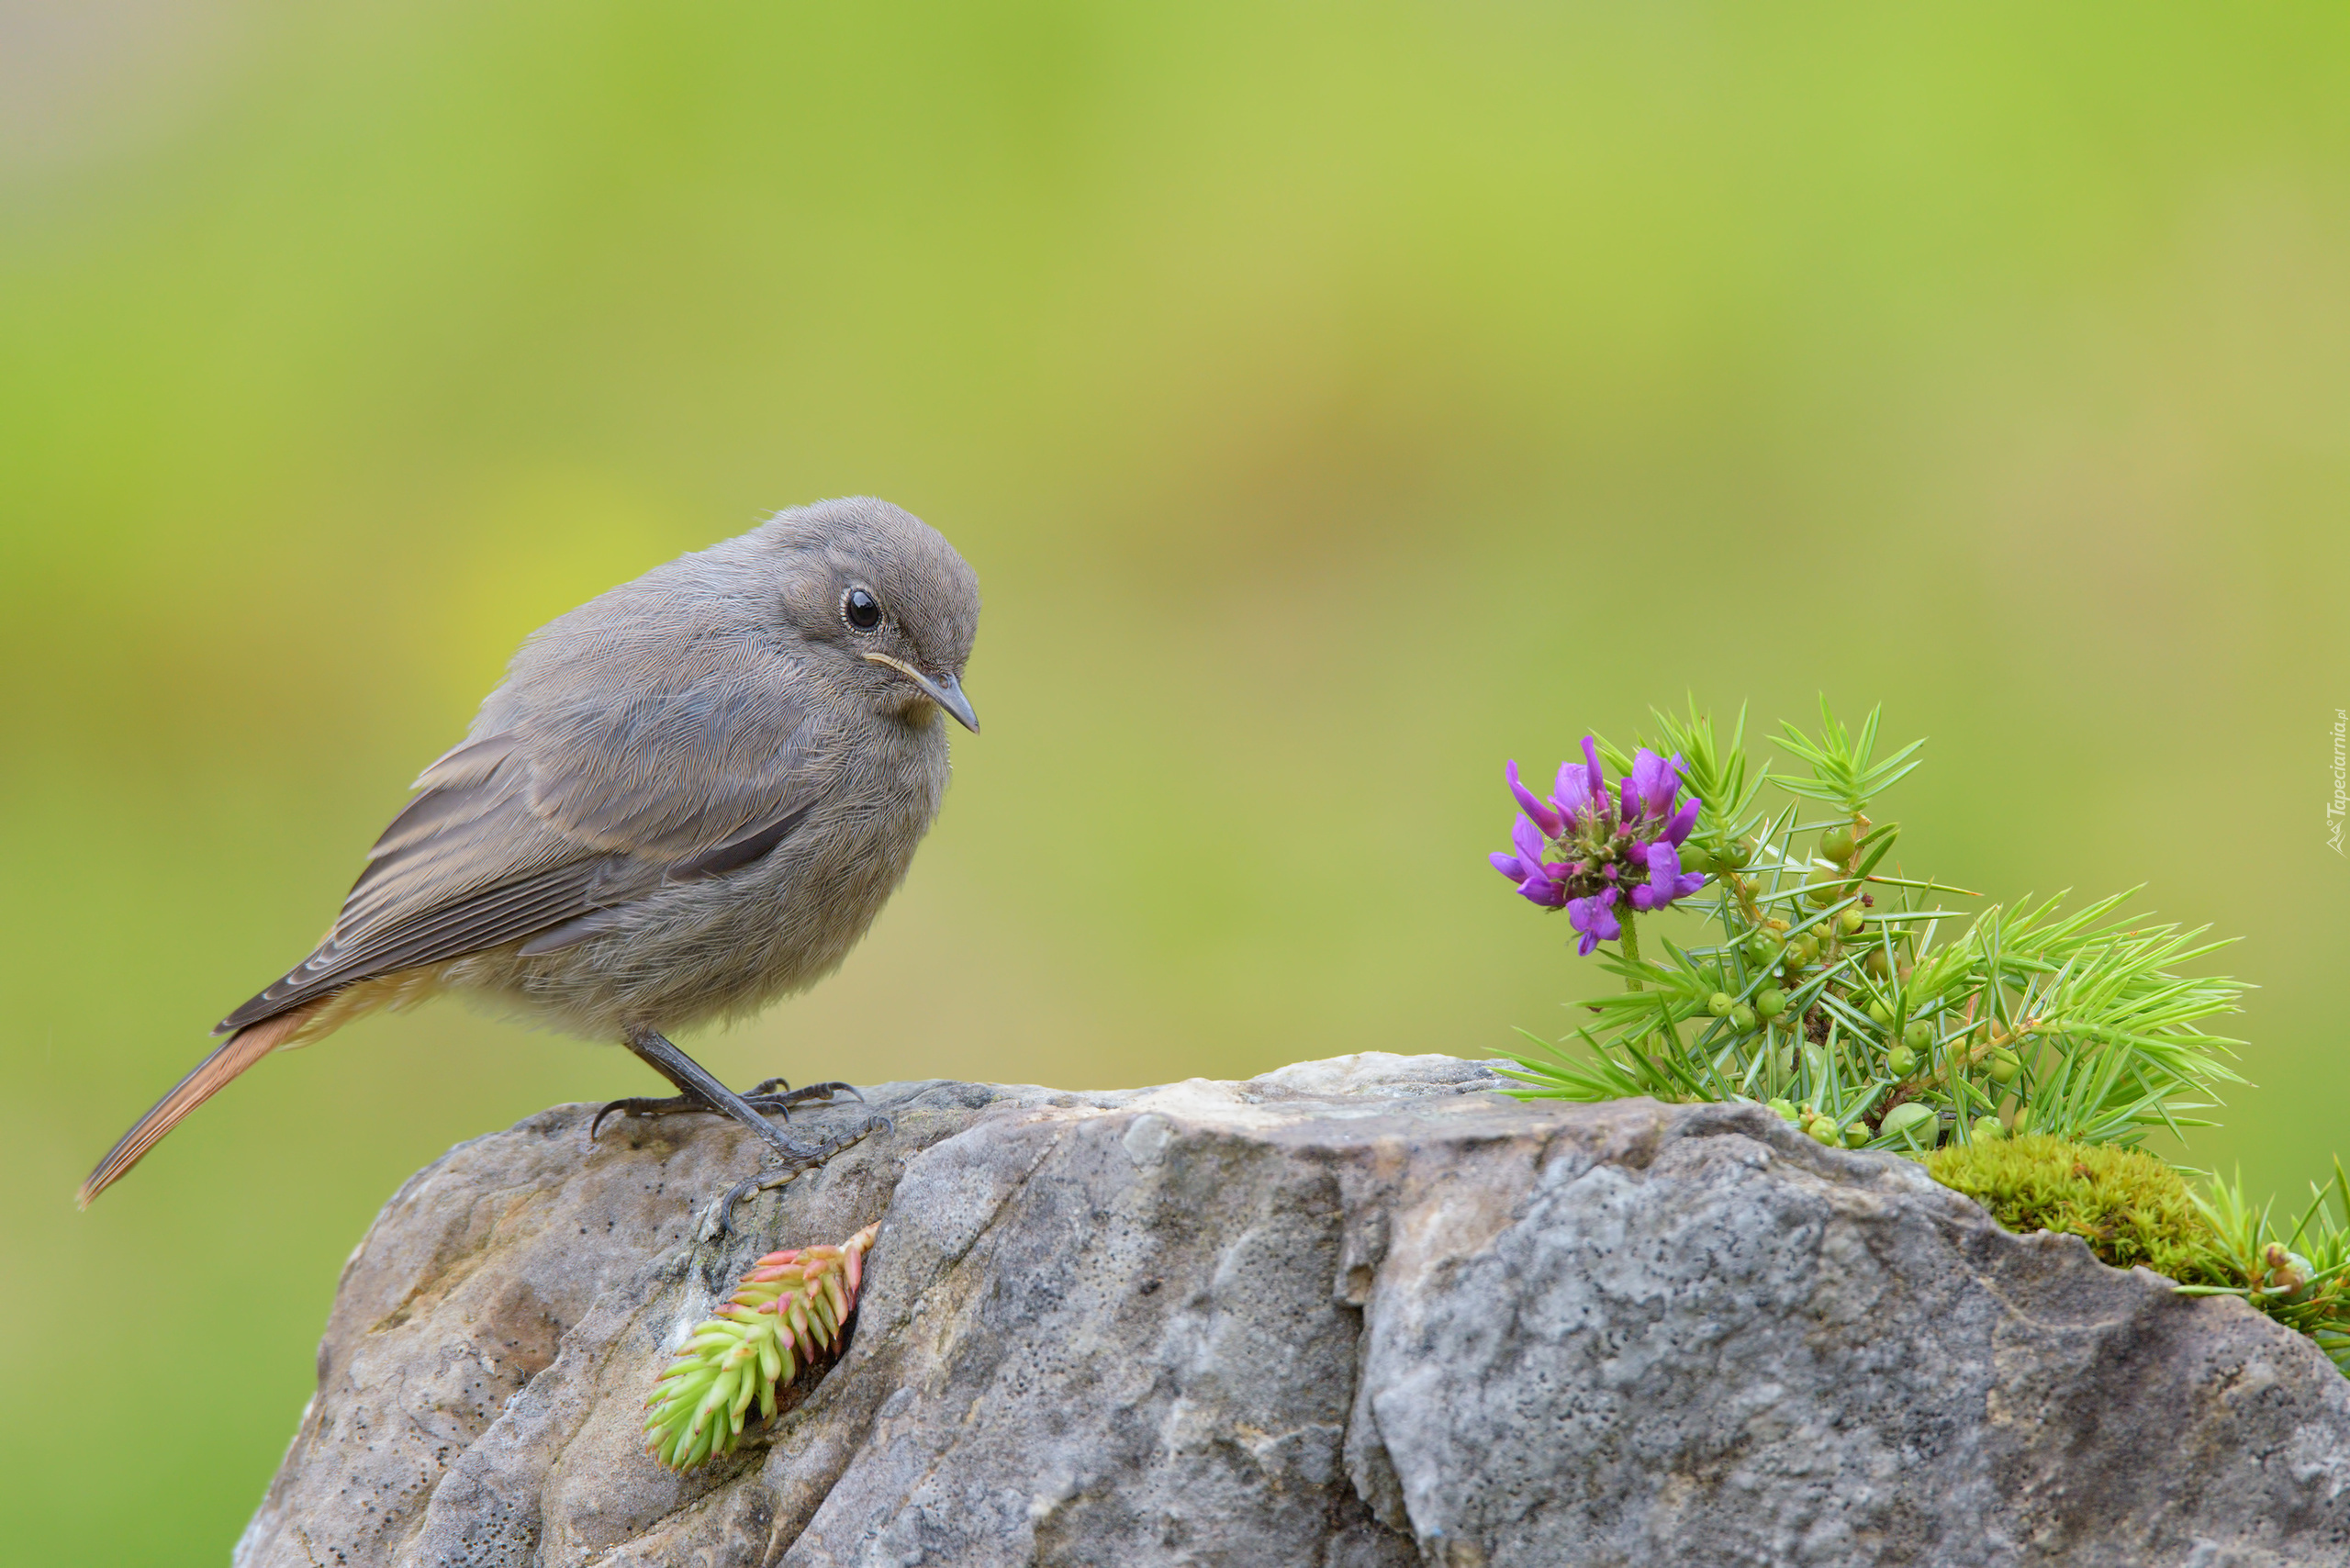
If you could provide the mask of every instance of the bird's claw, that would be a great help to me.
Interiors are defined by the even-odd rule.
[[[706,1107],[684,1095],[661,1098],[638,1096],[615,1100],[603,1104],[591,1121],[588,1137],[592,1143],[596,1138],[601,1124],[607,1117],[616,1113],[628,1116],[657,1116],[689,1110],[702,1110]]]
[[[780,1076],[763,1081],[745,1094],[745,1101],[762,1109],[781,1109],[788,1106],[821,1102],[828,1103],[844,1094],[862,1104],[866,1099],[855,1085],[844,1081],[833,1081],[806,1085],[795,1090]]]

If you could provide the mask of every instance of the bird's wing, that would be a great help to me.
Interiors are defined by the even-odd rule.
[[[821,730],[773,678],[712,679],[670,692],[638,692],[604,704],[553,705],[446,754],[420,777],[417,793],[382,834],[328,936],[306,961],[225,1018],[215,1033],[231,1033],[353,982],[501,946],[641,897],[665,883],[733,871],[771,852],[817,802],[825,774]]]

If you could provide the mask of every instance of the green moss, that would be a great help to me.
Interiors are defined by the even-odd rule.
[[[1938,1182],[1979,1202],[2007,1228],[2023,1233],[2042,1229],[2082,1237],[2099,1259],[2120,1269],[2142,1264],[2181,1283],[2217,1283],[2209,1257],[2214,1235],[2179,1172],[2154,1157],[2133,1149],[2075,1143],[2043,1135],[1942,1148],[1925,1159],[1927,1170]]]
[[[2188,1294],[2234,1294],[2287,1327],[2311,1337],[2345,1374],[2350,1374],[2350,1179],[2337,1162],[2334,1186],[2344,1218],[2336,1222],[2327,1206],[2328,1188],[2316,1189],[2311,1209],[2288,1230],[2267,1209],[2250,1206],[2237,1184],[2214,1181],[2200,1202],[2180,1172],[2151,1156],[2130,1148],[2076,1144],[2045,1135],[1942,1148],[1924,1159],[1934,1179],[1982,1204],[2004,1227],[2020,1232],[2043,1229],[2083,1237],[2097,1257],[2117,1268],[2143,1265],[2177,1282]]]

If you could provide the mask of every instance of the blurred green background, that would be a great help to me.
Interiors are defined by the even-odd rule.
[[[839,977],[747,1027],[688,1042],[725,1078],[927,1075],[1124,1086],[1370,1048],[1481,1055],[1602,982],[1483,862],[1506,836],[1505,756],[1546,772],[1588,726],[1627,736],[1652,700],[1807,716],[1816,692],[1930,741],[1928,767],[1887,800],[1907,863],[1997,893],[2148,883],[2147,907],[2243,935],[2249,1091],[2192,1155],[2294,1190],[2337,1148],[2350,867],[2324,847],[2333,709],[2350,703],[2343,504],[2350,481],[2350,22],[2340,7],[1702,6],[697,6],[5,2],[0,11],[0,1055],[12,1111],[0,1162],[0,1512],[23,1562],[219,1562],[293,1432],[339,1263],[395,1184],[448,1146],[554,1103],[655,1089],[627,1056],[434,1007],[265,1064],[198,1115],[87,1215],[69,1197],[97,1153],[202,1051],[214,1019],[308,949],[417,768],[454,740],[522,633],[605,586],[809,498],[878,492],[938,524],[978,566],[988,606],[969,686],[986,720],[907,887]]]

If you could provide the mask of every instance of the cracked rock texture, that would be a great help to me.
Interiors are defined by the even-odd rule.
[[[319,1358],[319,1389],[235,1558],[241,1568],[285,1564],[1000,1564],[1535,1565],[1662,1563],[2267,1565],[2350,1562],[2350,1384],[2309,1343],[2227,1298],[2181,1299],[2154,1276],[2104,1268],[2074,1238],[2014,1237],[1899,1159],[1825,1149],[1756,1107],[1519,1104],[1472,1062],[1370,1055],[1293,1066],[1256,1080],[1101,1094],[937,1081],[873,1091],[895,1125],[739,1212],[736,1235],[697,1243],[699,1205],[758,1163],[755,1143],[717,1117],[621,1122],[588,1142],[588,1106],[563,1106],[454,1149],[397,1193],[348,1263]],[[843,1236],[881,1219],[849,1349],[736,1454],[677,1477],[641,1451],[642,1403],[669,1344],[761,1250]]]

